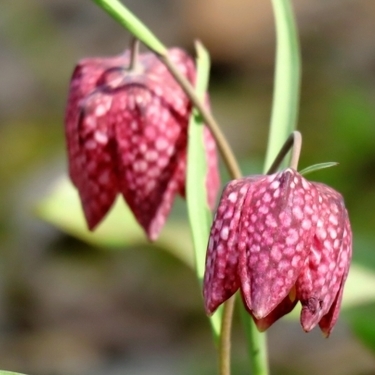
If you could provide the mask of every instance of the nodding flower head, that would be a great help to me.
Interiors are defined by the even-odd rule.
[[[80,61],[74,70],[70,85],[65,121],[70,176],[79,193],[88,226],[91,230],[100,222],[110,209],[118,193],[122,194],[137,220],[144,229],[151,240],[156,240],[169,213],[176,194],[185,195],[185,180],[187,137],[187,128],[192,106],[188,98],[166,68],[156,56],[150,53],[139,55],[135,68],[129,68],[131,57],[129,51],[119,56],[106,58],[91,58]],[[209,206],[214,206],[220,183],[217,162],[216,146],[210,132],[204,128],[204,143],[208,168],[206,180]],[[181,50],[174,48],[169,51],[170,58],[192,84],[195,80],[195,67],[192,59]]]
[[[207,252],[204,282],[204,295],[206,311],[210,314],[239,289],[247,310],[252,316],[259,330],[265,330],[278,319],[292,310],[299,300],[302,306],[301,325],[305,331],[309,331],[318,324],[325,335],[329,335],[338,318],[345,281],[348,273],[352,252],[352,234],[347,211],[342,197],[338,192],[323,184],[315,182],[309,182],[293,169],[289,168],[281,172],[271,175],[251,176],[232,181],[224,188],[211,230]]]

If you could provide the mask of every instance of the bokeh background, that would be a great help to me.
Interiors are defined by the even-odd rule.
[[[91,2],[70,0],[13,0],[1,3],[0,18],[0,340],[0,368],[33,374],[108,374],[154,375],[165,374],[215,374],[217,361],[209,326],[203,312],[200,290],[192,270],[183,262],[191,248],[183,202],[179,200],[161,241],[152,246],[140,238],[122,206],[116,217],[98,234],[92,235],[84,231],[75,192],[67,189],[63,118],[69,80],[75,63],[82,57],[115,55],[127,47],[130,35]],[[371,0],[294,0],[301,42],[303,69],[299,127],[305,139],[300,166],[335,160],[340,166],[315,173],[311,178],[327,183],[343,193],[350,213],[354,234],[354,260],[357,270],[351,277],[351,297],[345,297],[345,303],[357,295],[357,301],[345,308],[331,338],[325,340],[317,329],[306,335],[295,318],[284,319],[268,330],[272,374],[296,374],[367,375],[375,373],[375,187],[375,2]],[[273,17],[270,1],[250,0],[127,0],[126,4],[169,46],[179,45],[192,52],[193,40],[199,38],[212,54],[211,98],[213,111],[247,173],[259,173],[265,152],[271,108],[275,43]],[[236,316],[234,331],[234,374],[250,374],[241,324]]]

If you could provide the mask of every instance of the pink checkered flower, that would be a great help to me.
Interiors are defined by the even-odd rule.
[[[105,216],[113,204],[118,193],[122,194],[137,220],[146,232],[150,240],[156,240],[169,213],[176,194],[185,195],[185,180],[188,119],[192,108],[190,101],[166,68],[154,54],[146,53],[138,56],[138,63],[134,69],[129,69],[130,59],[130,51],[121,55],[107,58],[91,58],[80,61],[74,71],[71,81],[65,120],[65,126],[68,152],[70,177],[79,192],[88,227],[92,230]],[[219,186],[219,176],[215,143],[210,132],[204,128],[204,143],[208,165],[206,182],[209,207],[214,206]],[[195,80],[195,67],[191,58],[182,50],[175,48],[169,51],[170,58],[192,84]]]
[[[225,301],[240,289],[245,306],[254,319],[259,330],[265,330],[278,319],[292,310],[299,300],[302,306],[301,324],[305,332],[309,331],[318,324],[325,335],[329,335],[338,318],[342,297],[344,284],[348,273],[352,251],[352,235],[348,215],[342,196],[337,192],[324,184],[308,181],[293,169],[289,168],[281,172],[271,175],[251,176],[232,181],[224,188],[211,230],[206,259],[206,269],[204,279],[204,295],[206,311],[210,315]]]

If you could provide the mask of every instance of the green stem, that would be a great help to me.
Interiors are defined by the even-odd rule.
[[[241,298],[240,302],[241,304],[240,309],[241,317],[245,332],[246,338],[248,343],[249,351],[249,356],[251,363],[251,375],[268,375],[269,373],[268,361],[267,348],[267,338],[266,333],[259,332],[253,320],[249,315],[243,304]]]
[[[231,351],[231,332],[236,295],[234,295],[224,303],[222,319],[220,339],[219,342],[219,375],[230,375]]]
[[[252,346],[251,350],[252,366],[252,374],[261,375],[265,375],[269,374],[268,360],[267,341],[267,335],[264,333],[259,333],[255,327],[252,330]]]
[[[136,70],[138,61],[139,49],[139,41],[137,38],[133,37],[132,38],[130,45],[130,54],[131,52],[129,67],[129,71],[131,71]]]

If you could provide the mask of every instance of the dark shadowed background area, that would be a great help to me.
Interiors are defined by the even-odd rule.
[[[76,62],[83,57],[114,55],[126,48],[130,39],[128,33],[92,2],[69,0],[13,0],[1,3],[0,18],[0,357],[0,368],[32,374],[48,375],[129,374],[133,375],[216,374],[216,356],[208,323],[204,315],[200,291],[193,272],[172,253],[190,246],[187,224],[182,220],[185,236],[175,236],[169,245],[158,243],[154,246],[137,241],[126,246],[99,246],[97,241],[86,242],[81,230],[74,236],[61,225],[43,221],[36,215],[38,202],[47,198],[61,176],[67,176],[63,123],[65,103],[70,76]],[[375,237],[375,2],[371,0],[294,0],[301,41],[303,72],[299,126],[304,138],[300,167],[327,161],[339,161],[338,167],[317,172],[308,177],[331,185],[344,194],[351,218],[354,235],[354,259],[366,279],[353,285],[352,295],[367,292],[370,296],[360,304],[345,309],[331,337],[325,340],[317,329],[305,335],[296,319],[283,319],[269,330],[271,368],[274,375],[290,374],[375,375],[375,301]],[[210,89],[212,109],[247,173],[260,173],[267,140],[272,95],[275,40],[271,2],[260,0],[123,0],[169,46],[179,45],[193,53],[193,40],[199,38],[212,54],[212,75]],[[234,330],[234,374],[249,374],[245,343],[237,315]],[[179,199],[171,222],[185,217],[184,203]],[[71,221],[75,220],[77,208],[71,211]]]

